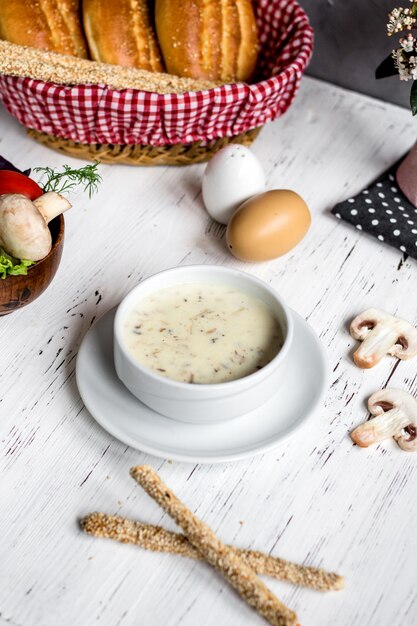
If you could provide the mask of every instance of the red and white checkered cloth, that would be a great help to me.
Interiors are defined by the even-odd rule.
[[[229,84],[203,91],[164,95],[131,89],[115,90],[102,85],[65,86],[9,76],[0,76],[0,95],[7,110],[25,126],[48,134],[82,143],[168,145],[198,141],[206,142],[225,136],[230,137],[262,125],[282,115],[290,105],[298,89],[301,78],[312,53],[313,32],[305,13],[294,0],[254,0],[260,43],[260,74],[269,77],[255,84]]]

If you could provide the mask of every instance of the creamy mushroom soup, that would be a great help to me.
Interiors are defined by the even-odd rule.
[[[137,362],[161,375],[177,381],[201,384],[221,383],[241,378],[258,371],[271,361],[282,347],[283,339],[279,324],[270,309],[260,300],[243,291],[221,284],[184,284],[160,290],[140,300],[127,317],[124,328],[124,341],[128,350]]]

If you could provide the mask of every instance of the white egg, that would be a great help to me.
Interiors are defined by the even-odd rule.
[[[251,197],[265,190],[265,175],[259,161],[249,148],[234,144],[221,149],[209,162],[203,175],[202,190],[203,201],[210,216],[215,220],[223,224],[227,225],[233,214],[242,203]]]

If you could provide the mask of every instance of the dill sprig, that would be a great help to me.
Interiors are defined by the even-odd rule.
[[[46,181],[39,183],[45,193],[49,191],[54,191],[58,193],[64,193],[73,191],[76,186],[84,185],[84,191],[88,193],[89,199],[97,191],[99,183],[103,180],[101,176],[97,171],[98,163],[94,163],[75,170],[68,165],[62,165],[63,171],[59,172],[55,168],[47,167],[37,167],[34,171],[43,173],[46,177]]]

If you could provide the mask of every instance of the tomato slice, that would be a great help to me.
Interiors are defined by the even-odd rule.
[[[30,199],[34,200],[44,194],[43,191],[37,183],[26,175],[17,172],[6,170],[0,170],[0,195],[5,194],[20,194],[24,195]]]

